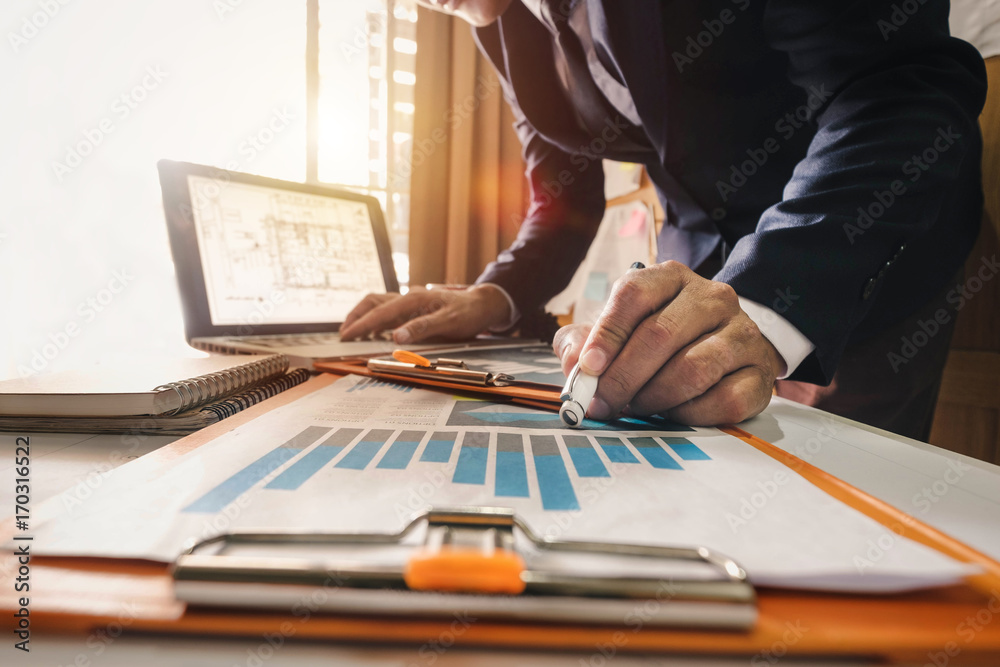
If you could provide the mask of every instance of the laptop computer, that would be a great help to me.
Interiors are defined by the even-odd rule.
[[[193,347],[212,352],[235,353],[283,353],[296,365],[311,366],[313,361],[362,358],[390,354],[395,347],[387,333],[366,341],[341,341],[337,332],[349,312],[367,293],[399,292],[385,223],[377,198],[340,189],[290,182],[189,163],[160,160],[158,167],[170,244],[180,292],[186,338]],[[522,340],[489,338],[460,345],[448,341],[406,347],[418,351],[526,343]]]

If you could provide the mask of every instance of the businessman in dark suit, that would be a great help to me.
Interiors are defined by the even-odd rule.
[[[532,190],[532,204],[516,239],[465,293],[416,292],[402,297],[368,296],[348,318],[342,332],[348,338],[395,325],[399,344],[443,334],[459,337],[515,325],[564,287],[587,252],[604,210],[602,158],[645,164],[666,212],[655,266],[631,272],[616,284],[608,305],[594,327],[575,325],[559,331],[554,344],[566,368],[579,360],[584,371],[602,376],[590,416],[606,419],[626,408],[637,414],[661,413],[691,424],[735,423],[765,408],[777,379],[780,393],[897,431],[925,437],[933,407],[951,327],[942,322],[924,349],[910,357],[891,348],[936,311],[975,240],[981,215],[979,114],[985,95],[985,70],[974,48],[948,35],[948,3],[935,0],[869,1],[718,0],[707,2],[564,0],[433,0],[429,4],[472,22],[479,47],[494,65],[514,113]]]

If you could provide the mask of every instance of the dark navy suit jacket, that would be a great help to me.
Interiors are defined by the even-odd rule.
[[[710,1],[580,0],[586,2],[595,50],[606,70],[629,89],[651,150],[636,157],[645,163],[674,226],[673,244],[712,224],[733,249],[717,279],[731,284],[737,293],[776,310],[815,344],[815,352],[800,365],[791,379],[828,384],[847,343],[868,337],[907,317],[953,279],[976,238],[981,216],[980,137],[977,120],[985,98],[985,70],[980,55],[969,45],[948,35],[948,2],[912,0],[904,10],[898,0],[714,0]],[[595,234],[604,209],[602,157],[623,157],[614,153],[614,122],[609,122],[604,144],[580,129],[553,62],[551,31],[517,0],[496,23],[476,30],[477,42],[496,69],[514,114],[532,189],[532,204],[515,242],[478,278],[505,287],[523,313],[537,308],[567,285]]]

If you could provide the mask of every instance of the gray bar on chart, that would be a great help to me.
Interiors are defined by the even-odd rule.
[[[518,434],[506,433],[499,433],[497,441],[497,448],[498,452],[523,452],[524,450],[522,436]]]
[[[463,441],[463,447],[488,448],[489,444],[489,432],[484,432],[470,431],[465,434]]]
[[[452,432],[434,432],[431,436],[421,456],[420,460],[424,462],[433,462],[444,463],[449,462],[456,437],[456,433]]]
[[[579,510],[580,507],[555,438],[550,435],[531,435],[530,440],[543,509],[559,511]]]
[[[611,477],[600,457],[595,450],[588,437],[576,435],[565,435],[563,439],[571,459],[580,477]]]
[[[361,470],[366,467],[392,434],[393,430],[379,429],[373,429],[363,436],[334,467]]]
[[[345,447],[351,443],[362,431],[362,429],[345,428],[341,428],[320,444],[324,446]]]
[[[551,435],[531,435],[530,438],[531,439],[532,451],[535,456],[543,456],[550,455],[561,456],[555,437]]]
[[[377,465],[377,468],[401,470],[407,468],[414,453],[425,432],[409,430],[411,431],[402,431]]]
[[[476,432],[470,431],[465,434],[452,480],[453,483],[462,484],[474,484],[481,485],[485,483],[485,478],[490,434],[486,432]]]
[[[280,446],[281,448],[300,449],[304,449],[314,442],[318,438],[332,429],[330,427],[310,426]]]

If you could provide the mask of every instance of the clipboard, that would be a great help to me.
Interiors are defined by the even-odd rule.
[[[317,611],[370,615],[411,615],[421,618],[448,618],[462,612],[487,621],[566,622],[611,626],[622,624],[635,604],[670,599],[651,608],[644,622],[651,626],[746,631],[756,622],[756,593],[745,572],[734,560],[704,547],[690,548],[558,540],[540,537],[509,508],[467,507],[429,510],[416,517],[398,533],[233,532],[214,537],[193,546],[171,567],[177,599],[195,606],[287,610],[312,587],[336,585],[336,592],[317,603]]]
[[[968,579],[966,585],[895,595],[866,596],[757,589],[757,620],[748,631],[723,631],[706,628],[671,628],[646,624],[647,605],[663,604],[663,600],[635,600],[624,626],[560,621],[491,620],[453,617],[448,619],[320,613],[312,601],[330,593],[326,587],[310,587],[310,595],[299,598],[293,610],[225,609],[189,606],[177,599],[169,566],[160,563],[99,559],[32,557],[32,629],[63,633],[107,632],[107,628],[167,635],[259,637],[265,633],[304,639],[422,645],[450,632],[455,645],[584,651],[590,654],[602,646],[617,653],[673,652],[752,656],[781,647],[785,655],[878,658],[892,662],[925,664],[929,655],[945,655],[949,665],[996,665],[1000,659],[1000,622],[981,624],[971,638],[956,633],[963,623],[1000,604],[1000,563],[790,454],[733,426],[722,429],[781,461],[832,496],[901,534],[963,561],[980,565],[983,573]],[[154,461],[168,462],[267,412],[333,383],[337,376],[318,376],[259,405],[150,454]],[[0,572],[15,572],[9,553],[0,558]],[[14,532],[9,520],[1,526],[6,536]],[[10,596],[0,600],[0,606],[10,606]],[[10,628],[13,616],[4,614]]]

